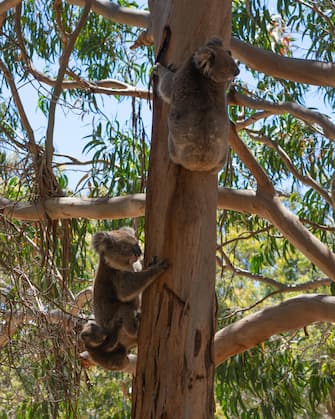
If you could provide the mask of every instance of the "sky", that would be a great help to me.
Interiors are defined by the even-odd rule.
[[[61,106],[57,106],[54,140],[55,152],[70,155],[81,160],[89,160],[90,154],[83,155],[82,150],[85,144],[84,137],[91,133],[91,120],[92,116],[88,115],[83,116],[77,111],[69,109],[64,111]],[[37,106],[37,91],[30,85],[28,84],[20,89],[20,94],[36,136],[38,140],[45,136],[47,124],[47,120]],[[112,119],[117,115],[119,120],[124,122],[130,118],[131,113],[130,100],[126,99],[119,103],[112,97],[103,96],[105,114]],[[66,171],[70,182],[70,186],[73,190],[79,179],[83,176],[83,166],[73,166],[71,171]],[[326,108],[323,105],[322,100],[316,89],[307,98],[307,106],[317,106],[322,111],[326,112]],[[143,114],[148,134],[150,135],[151,117],[151,113],[147,104],[143,101]],[[248,83],[251,90],[256,87],[255,83],[251,77],[242,68],[240,78]],[[267,3],[270,7],[276,4],[276,0],[272,0]],[[145,5],[143,0],[138,3]],[[300,53],[297,49],[296,54]],[[133,52],[129,51],[130,55]]]

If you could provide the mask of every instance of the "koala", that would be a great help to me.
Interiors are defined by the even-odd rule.
[[[80,335],[86,347],[87,351],[81,353],[80,358],[90,365],[91,361],[101,366],[106,369],[114,371],[124,371],[135,375],[137,355],[129,354],[127,349],[119,343],[117,334],[109,334],[94,321],[89,321],[84,326]]]
[[[227,108],[226,91],[233,78],[239,74],[239,70],[229,51],[224,49],[222,39],[213,36],[206,44],[195,51],[181,66],[178,70],[174,71],[172,67],[167,68],[157,62],[153,72],[159,76],[158,91],[163,100],[171,105],[168,120],[169,133],[168,142],[169,156],[173,162],[182,166],[191,171],[205,171],[215,174],[225,165],[229,149],[228,141],[229,129],[229,122]]]
[[[145,270],[141,271],[142,268],[138,260],[141,255],[141,251],[133,229],[124,227],[110,232],[97,232],[93,238],[93,247],[99,255],[99,263],[93,287],[93,306],[95,322],[88,322],[84,327],[81,336],[92,359],[101,365],[113,370],[127,368],[131,358],[128,354],[130,349],[136,345],[140,316],[141,293],[162,273],[168,268],[168,263],[165,259],[159,262],[155,261]]]

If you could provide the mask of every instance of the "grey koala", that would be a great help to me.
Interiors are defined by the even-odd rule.
[[[142,267],[138,260],[141,255],[141,251],[133,229],[126,227],[109,232],[97,232],[93,238],[93,246],[99,255],[99,264],[93,287],[93,305],[95,321],[87,323],[84,327],[81,336],[88,352],[93,360],[106,368],[116,370],[121,366],[123,370],[129,369],[132,357],[129,351],[132,347],[136,346],[140,316],[141,293],[168,268],[168,263],[165,259],[159,262],[154,261],[146,270],[141,271]]]
[[[174,71],[171,67],[167,68],[159,63],[155,65],[154,72],[159,77],[158,91],[163,100],[171,105],[168,119],[169,135],[168,142],[169,154],[172,161],[192,171],[207,171],[215,174],[225,165],[229,149],[228,141],[229,129],[229,121],[227,109],[226,91],[233,78],[239,74],[239,70],[229,51],[224,49],[222,39],[213,36],[206,44],[195,51],[182,65],[178,70]]]

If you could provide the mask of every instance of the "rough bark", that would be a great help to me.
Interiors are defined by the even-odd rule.
[[[136,379],[134,385],[133,418],[211,418],[214,411],[213,389],[214,363],[213,349],[215,296],[215,260],[217,181],[216,176],[187,171],[169,161],[167,149],[167,107],[154,95],[154,114],[152,148],[151,152],[146,210],[146,259],[154,256],[167,257],[171,265],[166,274],[144,294],[143,307],[138,349],[139,357]],[[157,51],[160,45],[164,26],[168,24],[172,33],[166,62],[178,65],[210,36],[215,34],[224,37],[225,45],[229,44],[231,2],[216,1],[206,2],[185,0],[156,2],[153,14],[153,30]]]
[[[315,322],[335,322],[335,298],[331,296],[311,294],[307,295],[303,295],[288,300],[275,306],[266,308],[250,315],[230,325],[216,333],[215,338],[215,362],[216,366],[223,362],[231,356],[243,352],[252,347],[264,341],[273,335],[304,327]]]

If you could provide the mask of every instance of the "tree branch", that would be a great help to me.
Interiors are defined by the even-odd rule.
[[[258,188],[272,195],[276,192],[271,181],[263,169],[258,163],[254,156],[240,138],[233,123],[230,123],[229,140],[230,145],[237,154],[241,160],[249,169],[255,178],[256,179]]]
[[[308,281],[303,283],[299,283],[292,285],[287,285],[273,279],[260,274],[256,274],[240,268],[236,268],[224,252],[221,252],[226,264],[222,267],[223,271],[231,271],[234,275],[239,276],[245,277],[254,281],[260,282],[272,287],[276,288],[277,292],[275,293],[282,293],[297,292],[309,290],[316,290],[322,286],[326,286],[330,285],[332,281],[328,278],[323,278],[321,279]]]
[[[288,300],[275,306],[263,309],[244,318],[222,329],[215,334],[214,347],[215,363],[216,367],[232,356],[245,351],[253,347],[269,338],[273,335],[305,327],[316,322],[335,322],[335,297],[315,294],[303,295]],[[9,341],[18,328],[28,324],[36,320],[38,316],[44,316],[49,323],[54,324],[64,322],[70,327],[74,327],[77,320],[70,315],[59,310],[53,310],[49,312],[30,313],[19,311],[11,313],[7,313],[4,317],[5,323],[0,326],[0,348],[3,348]]]
[[[47,130],[46,137],[45,154],[46,160],[46,165],[49,169],[52,173],[52,158],[54,149],[53,146],[53,136],[55,120],[55,113],[58,100],[62,89],[62,85],[67,66],[76,41],[83,27],[86,23],[90,10],[92,0],[87,0],[81,17],[76,28],[69,38],[66,46],[60,58],[60,66],[52,95],[50,102],[49,114]]]
[[[272,140],[266,136],[258,133],[253,132],[252,130],[246,129],[247,134],[253,139],[262,143],[275,150],[286,167],[294,176],[304,184],[309,186],[316,191],[319,195],[323,197],[326,202],[331,206],[333,206],[333,203],[331,197],[326,190],[321,187],[312,177],[308,172],[304,175],[299,172],[295,167],[290,158],[283,148],[275,141]]]
[[[259,191],[256,193],[252,191],[239,191],[223,188],[219,189],[218,200],[218,208],[228,209],[236,211],[256,214],[270,221],[281,233],[281,234],[314,264],[331,279],[335,282],[335,254],[329,249],[302,225],[298,218],[293,214],[281,203],[279,198]]]
[[[301,328],[316,322],[335,322],[335,297],[315,294],[303,295],[288,300],[275,306],[263,309],[244,318],[232,324],[217,332],[215,336],[214,346],[215,354],[215,364],[218,366],[230,357],[251,348],[264,341],[273,335]]]
[[[3,322],[0,325],[0,349],[7,345],[12,336],[14,335],[18,328],[35,322],[42,317],[50,324],[54,324],[63,323],[65,328],[73,329],[80,319],[78,319],[78,315],[84,306],[91,301],[92,295],[92,287],[88,287],[77,294],[72,305],[70,310],[66,312],[60,309],[48,310],[29,310],[25,311],[21,310],[10,310],[2,315]]]
[[[110,1],[106,0],[93,0],[91,7],[92,11],[106,18],[118,23],[137,27],[148,28],[150,25],[150,13],[146,11],[140,10],[134,8],[122,7]],[[11,8],[16,6],[22,2],[22,0],[4,0],[0,2],[0,15],[4,14]],[[85,7],[87,0],[65,0],[70,4],[77,5],[83,7]]]
[[[125,24],[137,27],[148,28],[150,24],[150,14],[149,12],[131,8],[122,7],[108,0],[92,0],[92,10],[96,13],[108,19],[121,24]],[[84,7],[86,3],[86,0],[66,0],[67,3]]]
[[[217,208],[230,210],[250,214],[256,214],[261,217],[265,218],[277,228],[285,238],[331,279],[335,281],[335,254],[329,249],[302,225],[298,218],[293,214],[281,203],[279,198],[260,191],[256,192],[249,190],[235,190],[227,188],[219,188]],[[139,217],[144,215],[145,205],[145,194],[136,194],[122,197],[86,199],[65,197],[61,198],[48,199],[34,203],[18,203],[10,201],[4,198],[0,198],[0,208],[5,216],[17,219],[35,221],[49,219],[89,218],[94,219],[115,219]]]
[[[236,38],[231,38],[231,47],[234,57],[241,61],[252,69],[266,74],[279,79],[283,79],[292,81],[320,86],[324,86],[335,87],[335,64],[322,62],[313,60],[308,60],[285,57],[271,52],[258,47],[252,46],[247,43]]]
[[[15,82],[9,70],[5,64],[1,59],[0,61],[0,69],[4,74],[5,79],[10,89],[14,102],[19,114],[21,122],[27,134],[27,135],[31,149],[35,149],[37,147],[36,144],[33,130],[30,124],[29,120],[27,116],[22,102],[16,87]]]
[[[19,203],[10,201],[4,198],[0,198],[0,208],[5,216],[21,220],[36,221],[50,219],[68,219],[75,218],[104,219],[115,219],[139,217],[144,215],[145,203],[145,194],[136,194],[121,197],[109,198],[90,198],[92,199],[63,197],[43,200],[31,203]]]
[[[104,94],[114,96],[129,96],[144,99],[152,99],[152,94],[149,90],[140,89],[121,81],[110,79],[94,81],[90,81],[83,79],[79,79],[77,80],[63,80],[61,84],[61,90],[80,89],[87,90],[90,92],[98,94]],[[27,68],[29,72],[36,80],[55,88],[56,80],[48,77],[34,68],[30,62]]]
[[[236,38],[232,37],[231,42],[231,48],[235,57],[253,69],[277,78],[321,86],[326,86],[335,87],[335,64],[331,63],[326,63],[314,60],[307,60],[284,57],[271,52],[249,44]],[[151,18],[149,12],[131,8],[122,7],[107,0],[92,0],[92,10],[96,13],[108,19],[119,23],[137,27],[149,28]],[[22,2],[19,0],[5,0],[0,3],[0,14],[6,13],[11,8]],[[66,0],[67,3],[85,7],[86,1],[84,0]]]
[[[315,129],[315,124],[322,128],[323,132],[318,132],[331,140],[335,140],[335,125],[324,115],[318,112],[306,108],[296,103],[291,102],[279,103],[274,103],[264,100],[241,94],[233,90],[229,91],[229,104],[248,107],[252,109],[265,110],[263,117],[267,117],[269,113],[274,114],[281,114],[288,113],[310,125]],[[251,122],[253,122],[251,117]]]
[[[21,0],[4,0],[0,2],[0,15],[1,15],[5,14],[8,10],[15,7],[20,3],[21,3]]]

